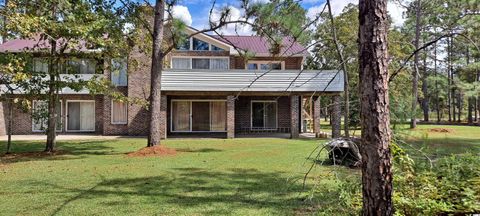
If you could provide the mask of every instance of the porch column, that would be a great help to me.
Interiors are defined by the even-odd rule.
[[[167,96],[162,94],[161,97],[160,116],[160,134],[162,139],[166,139],[167,137],[167,124],[168,126],[167,117],[167,105],[168,103]]]
[[[331,116],[332,114],[332,138],[337,138],[341,136],[341,99],[340,95],[334,95],[333,98],[332,111]]]
[[[300,109],[300,100],[298,95],[294,95],[290,96],[290,112],[291,126],[290,128],[291,138],[298,138],[299,136],[299,131],[300,121],[299,117]]]
[[[227,138],[230,139],[235,137],[235,96],[231,95],[229,96],[227,96]]]
[[[313,130],[316,137],[319,138],[320,136],[320,128],[321,114],[320,116],[321,107],[320,96],[314,98],[312,106],[313,106]]]

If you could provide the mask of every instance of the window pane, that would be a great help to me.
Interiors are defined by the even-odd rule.
[[[47,129],[48,125],[48,105],[47,101],[33,101],[32,120],[33,130],[36,131],[44,131]],[[56,130],[61,132],[62,128],[62,115],[61,111],[62,109],[62,105],[60,101],[59,100],[56,106],[56,118],[57,116],[56,125]]]
[[[172,104],[172,131],[190,131],[190,102],[188,101],[173,101]]]
[[[127,107],[126,103],[114,100],[113,102],[112,100],[112,113],[111,115],[112,119],[112,123],[117,124],[126,124],[127,122]]]
[[[112,59],[111,64],[112,62],[111,75],[111,79],[112,83],[116,86],[127,86],[127,60],[125,59]]]
[[[263,128],[264,124],[264,106],[263,102],[252,102],[252,127],[255,128]]]
[[[226,129],[226,102],[222,101],[212,101],[210,104],[211,125],[210,128],[211,131],[225,131]]]
[[[260,69],[263,70],[269,70],[270,69],[270,65],[268,64],[260,64]]]
[[[190,69],[191,67],[191,59],[189,58],[172,58],[172,66],[170,66],[174,69]]]
[[[225,50],[214,45],[211,45],[211,50],[214,51],[225,51]]]
[[[37,58],[35,59],[34,60],[34,69],[32,69],[36,72],[42,72],[47,73],[48,71],[48,61],[47,63],[46,59]]]
[[[282,69],[281,64],[281,63],[272,63],[271,66],[272,70],[281,70]]]
[[[193,38],[193,50],[199,50],[208,51],[209,49],[209,44],[203,41],[196,38]]]
[[[210,129],[210,103],[208,102],[192,102],[192,131],[209,131]]]
[[[209,69],[210,63],[210,59],[205,59],[195,58],[193,59],[192,60],[192,69]]]
[[[64,72],[70,74],[94,74],[95,72],[96,66],[96,62],[95,60],[85,59],[70,59],[72,60],[67,60],[66,67],[65,69],[64,67]]]
[[[228,59],[224,58],[213,58],[210,60],[211,64],[210,69],[229,69],[229,65],[227,64],[229,63]]]
[[[265,123],[264,127],[269,129],[276,128],[277,119],[276,110],[276,103],[274,102],[265,102],[265,115],[264,113],[265,119]]]
[[[185,39],[177,44],[176,49],[179,50],[190,50],[190,40],[189,38],[185,38]]]
[[[257,70],[258,68],[257,64],[255,63],[249,63],[247,67],[249,70]]]

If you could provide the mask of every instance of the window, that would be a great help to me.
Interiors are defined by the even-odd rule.
[[[247,65],[247,69],[250,70],[258,70],[258,67],[256,63],[250,63]]]
[[[277,127],[277,103],[274,101],[252,101],[251,108],[251,118],[252,122],[251,123],[252,129],[276,129]]]
[[[67,119],[66,130],[75,132],[75,131],[79,132],[86,131],[95,131],[95,101],[67,101]]]
[[[212,101],[204,100],[173,100],[171,106],[171,130],[174,132],[222,132],[226,131],[226,102],[222,100],[216,100]]]
[[[33,69],[34,72],[40,72],[47,73],[48,71],[48,63],[46,59],[39,58],[35,58],[34,60]]]
[[[246,66],[247,69],[250,70],[282,70],[284,67],[284,62],[279,62],[261,61],[250,61]]]
[[[209,49],[209,45],[208,43],[203,41],[196,38],[191,39],[193,40],[193,45],[192,49],[194,50],[203,51],[208,51]]]
[[[191,69],[191,59],[189,58],[172,58],[172,68],[175,69]]]
[[[229,68],[229,58],[188,58],[178,57],[174,57],[172,58],[171,67],[173,69],[202,69],[223,70],[228,70]]]
[[[114,100],[112,100],[111,122],[113,124],[127,124],[128,120],[127,111],[127,104],[123,102]]]
[[[125,59],[112,59],[111,64],[111,82],[116,86],[126,86],[128,85],[127,76],[127,60]]]
[[[197,58],[193,58],[192,61],[192,69],[210,69],[210,59]]]
[[[222,70],[223,69],[229,69],[229,60],[226,58],[212,58],[210,61],[210,69]]]
[[[211,45],[211,51],[225,51],[225,50],[214,45]]]
[[[39,100],[35,100],[37,101],[33,101],[32,120],[32,131],[35,132],[41,132],[45,131],[48,127],[48,105],[47,101]],[[59,100],[56,106],[56,118],[57,116],[56,129],[58,131],[62,131],[62,104]]]
[[[67,61],[63,68],[63,72],[67,74],[95,74],[96,68],[96,61],[91,59],[69,59],[71,60],[67,60]]]
[[[185,39],[177,44],[176,49],[179,50],[190,50],[190,40],[189,38],[185,38]]]

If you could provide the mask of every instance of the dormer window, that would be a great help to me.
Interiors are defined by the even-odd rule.
[[[211,50],[214,51],[225,51],[225,50],[214,45],[211,45]]]
[[[208,43],[203,41],[196,38],[193,38],[193,50],[200,51],[208,51],[209,49],[209,45]]]
[[[182,42],[178,43],[176,47],[177,50],[190,50],[190,40],[189,38],[185,38]]]
[[[246,66],[246,69],[251,70],[283,70],[284,68],[284,62],[282,61],[273,62],[269,61],[249,61]]]

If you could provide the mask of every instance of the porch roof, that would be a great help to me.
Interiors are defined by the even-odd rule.
[[[162,72],[162,91],[204,91],[211,92],[218,91],[237,92],[241,91],[252,92],[315,92],[319,93],[324,92],[342,92],[344,89],[344,81],[343,72],[338,70],[283,70],[279,71],[249,70],[191,70],[167,69]]]

